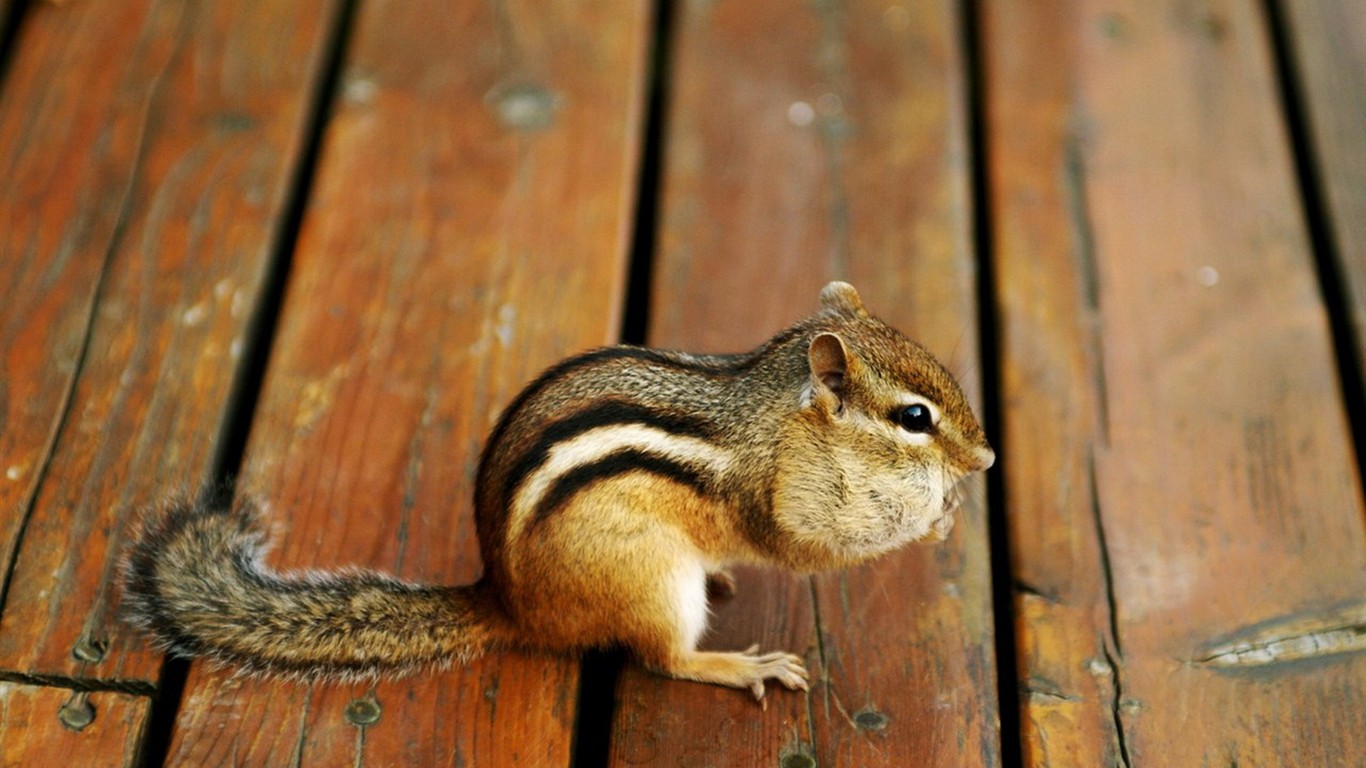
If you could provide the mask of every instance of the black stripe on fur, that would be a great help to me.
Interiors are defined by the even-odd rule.
[[[705,473],[694,466],[669,458],[637,449],[624,449],[612,453],[594,462],[576,467],[558,478],[540,501],[533,516],[532,525],[542,522],[549,517],[582,489],[600,480],[635,471],[644,472],[668,479],[691,488],[700,495],[709,495],[711,491]]]

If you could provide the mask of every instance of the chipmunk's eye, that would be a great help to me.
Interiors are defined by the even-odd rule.
[[[932,412],[929,407],[923,404],[917,403],[900,408],[893,412],[892,419],[905,430],[915,433],[928,433],[933,431],[934,427]]]

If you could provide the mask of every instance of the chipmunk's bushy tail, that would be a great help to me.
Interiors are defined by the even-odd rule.
[[[329,573],[276,574],[261,563],[266,541],[255,504],[247,500],[234,506],[209,506],[179,501],[149,514],[125,562],[123,603],[129,620],[151,634],[159,645],[175,655],[207,658],[250,673],[306,679],[324,678],[347,679],[399,676],[422,668],[466,661],[509,635],[508,623],[495,599],[478,586],[440,587],[412,585],[378,573],[351,570]]]

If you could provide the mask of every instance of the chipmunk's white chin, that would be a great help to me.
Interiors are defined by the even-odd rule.
[[[932,524],[927,538],[934,541],[946,541],[954,525],[957,511],[960,505],[960,498],[957,494],[951,493],[943,499],[941,516]]]
[[[953,508],[946,508],[943,515],[932,524],[927,538],[931,540],[941,542],[947,539],[953,527],[955,519]]]

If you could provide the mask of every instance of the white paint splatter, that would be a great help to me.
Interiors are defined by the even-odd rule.
[[[517,310],[510,304],[503,304],[498,310],[498,323],[495,332],[502,347],[506,349],[510,346],[514,333]]]
[[[378,91],[378,86],[372,78],[359,74],[352,74],[346,78],[344,88],[344,98],[349,103],[362,105],[371,103]]]
[[[185,311],[182,316],[182,321],[184,325],[192,327],[198,325],[207,317],[209,310],[203,301],[194,305]]]

